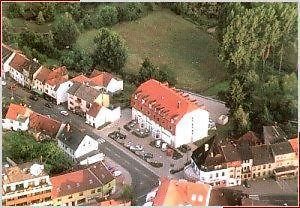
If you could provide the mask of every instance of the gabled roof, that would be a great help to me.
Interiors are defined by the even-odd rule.
[[[203,206],[208,206],[210,196],[211,186],[203,183],[196,182],[196,183],[183,180],[175,180],[163,179],[160,186],[158,188],[156,195],[153,200],[153,206],[178,206],[182,205]]]
[[[31,110],[26,107],[16,104],[11,103],[9,106],[6,116],[6,120],[7,119],[18,121],[24,122],[25,119],[29,118],[30,114],[31,114]]]
[[[299,146],[298,148],[299,143],[299,139],[298,138],[294,138],[289,140],[290,144],[292,147],[292,148],[296,154],[297,156],[298,154],[298,150]]]
[[[113,75],[107,72],[101,72],[97,70],[94,70],[91,75],[90,80],[91,85],[98,86],[102,86],[107,87],[107,86],[113,77]]]
[[[39,73],[37,74],[36,79],[43,83],[45,83],[45,82],[47,79],[51,71],[51,70],[43,66],[42,67]]]
[[[270,145],[274,156],[280,155],[287,154],[294,152],[290,143],[288,141],[286,142],[277,143]]]
[[[252,147],[253,163],[254,166],[261,165],[265,164],[274,163],[274,158],[271,152],[271,150],[269,145],[257,145]]]
[[[84,75],[79,75],[71,79],[72,82],[77,82],[82,84],[89,81],[89,78]]]
[[[80,170],[57,176],[51,178],[52,187],[51,198],[57,198],[84,191],[101,187],[114,179],[111,173],[106,169],[104,165],[100,162],[101,163],[96,163],[92,165],[85,169]]]
[[[37,132],[42,132],[42,133],[50,136],[53,138],[55,138],[59,130],[62,123],[54,119],[50,118],[47,116],[43,115],[33,112],[30,117],[30,121],[29,126],[31,129]]]
[[[80,144],[83,140],[85,136],[84,132],[80,131],[79,129],[74,126],[70,126],[69,131],[67,125],[63,130],[58,137],[59,140],[66,145],[71,149],[75,151],[76,151]]]
[[[18,53],[16,53],[16,54],[12,60],[9,64],[11,67],[22,73],[23,73],[23,68],[26,67],[27,64],[28,66],[29,60],[25,55]]]
[[[270,144],[279,143],[285,141],[287,141],[287,138],[283,130],[278,126],[263,126],[263,133],[264,143],[266,144]]]
[[[245,194],[240,190],[235,190],[228,188],[213,188],[211,191],[210,197],[209,206],[241,206],[242,204],[242,199],[244,198]]]
[[[97,97],[101,94],[102,94],[102,91],[94,88],[85,84],[76,83],[75,82],[71,88],[70,86],[70,88],[67,93],[68,93],[81,99],[86,101],[90,103],[93,103]]]
[[[13,49],[12,49],[6,45],[4,44],[2,44],[2,63],[6,62],[9,57],[13,54]]]
[[[131,106],[136,109],[140,111],[144,114],[149,117],[161,126],[173,133],[175,132],[175,128],[174,128],[184,115],[201,107],[196,103],[196,100],[189,99],[189,96],[179,91],[174,88],[170,88],[167,83],[160,83],[158,80],[150,79],[139,86],[133,94],[131,100]]]
[[[48,84],[52,86],[56,86],[61,84],[67,81],[68,79],[68,72],[65,66],[63,66],[52,70],[49,74],[47,79],[46,84]]]
[[[230,142],[225,145],[221,147],[226,162],[231,162],[242,161],[242,157],[240,151],[239,152],[239,147],[234,143],[230,143]]]
[[[88,115],[95,118],[98,114],[102,107],[102,106],[95,102],[93,102],[90,108],[87,112]]]

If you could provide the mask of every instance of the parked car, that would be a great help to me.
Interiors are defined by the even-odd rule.
[[[151,153],[146,153],[143,155],[145,159],[150,158],[148,159],[153,158],[153,154]]]
[[[4,85],[5,87],[6,83],[3,79],[2,81],[2,85]]]
[[[65,116],[68,116],[69,115],[67,111],[61,111],[60,113]]]
[[[49,103],[45,103],[45,106],[49,108],[53,108],[52,107]]]
[[[36,101],[38,100],[38,97],[34,95],[30,95],[29,98],[30,99]]]
[[[120,176],[122,173],[122,172],[118,170],[113,172],[113,176],[116,177]]]
[[[137,151],[142,151],[143,149],[144,148],[140,145],[136,145],[134,146],[130,146],[130,150]]]
[[[125,147],[130,148],[132,143],[130,140],[129,142],[124,145]]]
[[[245,179],[244,183],[244,187],[249,188],[250,188],[250,185],[247,179],[246,181]]]

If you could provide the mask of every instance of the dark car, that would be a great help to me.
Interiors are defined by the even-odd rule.
[[[151,153],[146,153],[143,155],[145,159],[150,158],[148,159],[153,158],[153,154]]]
[[[34,95],[30,95],[29,98],[32,100],[37,101],[38,99],[38,97]]]
[[[246,180],[244,181],[244,185],[246,188],[250,188],[250,184],[249,184],[248,180]]]
[[[49,108],[53,108],[52,107],[49,103],[45,103],[45,106]]]

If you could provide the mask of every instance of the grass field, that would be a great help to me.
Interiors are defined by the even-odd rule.
[[[155,11],[147,16],[135,22],[126,22],[115,25],[112,29],[119,33],[125,40],[129,49],[129,57],[125,69],[132,72],[137,72],[138,69],[144,58],[149,57],[153,63],[161,67],[165,65],[169,68],[174,71],[177,81],[177,87],[189,89],[206,94],[205,91],[220,82],[225,80],[226,76],[223,68],[217,60],[217,42],[204,31],[198,29],[195,25],[167,10]],[[76,44],[90,52],[93,50],[93,38],[97,35],[97,30],[91,30],[81,34]]]

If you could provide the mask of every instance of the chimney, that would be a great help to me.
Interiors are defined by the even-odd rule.
[[[177,108],[180,108],[181,101],[178,101],[177,104]]]

